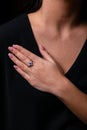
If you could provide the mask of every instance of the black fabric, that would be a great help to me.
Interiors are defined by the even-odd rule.
[[[24,14],[7,23],[0,27],[0,83],[1,91],[2,99],[1,97],[2,102],[1,107],[2,105],[2,112],[1,110],[2,116],[0,116],[0,117],[3,122],[1,126],[3,130],[87,130],[87,125],[86,125],[79,120],[60,100],[56,97],[55,96],[48,93],[45,93],[35,89],[16,72],[13,67],[13,63],[8,57],[8,46],[9,46],[13,44],[18,44],[28,49],[37,55],[41,57],[41,55],[38,48],[28,19],[27,14]],[[85,93],[87,93],[87,41],[86,41],[78,57],[75,62],[70,69],[66,74],[67,78],[69,78],[79,89]]]

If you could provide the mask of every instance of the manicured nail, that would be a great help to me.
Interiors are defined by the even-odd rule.
[[[15,65],[12,66],[17,70],[19,68]]]
[[[15,44],[11,45],[15,48],[17,48],[17,45]]]
[[[11,58],[13,58],[13,55],[10,53],[7,55]]]
[[[9,46],[8,49],[8,50],[13,51],[13,48]]]
[[[40,44],[41,49],[45,51],[46,50],[43,45]]]

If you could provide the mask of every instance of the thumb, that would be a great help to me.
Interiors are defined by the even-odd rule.
[[[40,44],[39,47],[40,53],[42,54],[43,58],[53,63],[55,63],[53,58],[52,57],[43,46],[43,45]]]

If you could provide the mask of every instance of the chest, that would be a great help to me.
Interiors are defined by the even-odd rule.
[[[56,62],[56,63],[60,64],[60,65],[66,74],[68,71],[74,63],[78,57],[84,45],[87,38],[87,33],[86,29],[82,28],[80,29],[76,29],[70,32],[70,33],[67,37],[67,33],[64,33],[61,38],[60,35],[56,33],[54,35],[53,31],[52,33],[46,29],[41,28],[41,29],[37,26],[32,26],[33,34],[36,41],[37,45],[42,44],[52,57],[53,57]]]
[[[59,40],[55,40],[51,41],[53,40],[48,41],[45,39],[41,40],[43,44],[42,44],[46,49],[49,53],[54,59],[56,62],[56,63],[60,64],[60,65],[63,69],[66,74],[68,71],[77,59],[81,52],[85,43],[86,38],[82,37],[84,38],[74,39],[68,39],[64,41]],[[39,39],[38,42],[39,44]]]

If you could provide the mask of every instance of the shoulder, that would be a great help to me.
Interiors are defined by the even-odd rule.
[[[34,37],[30,23],[29,18],[28,20],[28,16],[27,14],[23,14],[6,23],[0,26],[0,54],[2,53],[6,53],[7,51],[8,46],[10,46],[14,44],[18,44],[24,46],[25,48],[29,48],[30,49],[34,48],[36,42],[34,38]]]
[[[18,37],[22,32],[24,32],[25,27],[26,23],[27,14],[23,14],[21,15],[6,23],[0,26],[0,43],[2,41],[11,40],[13,37],[13,39]]]

